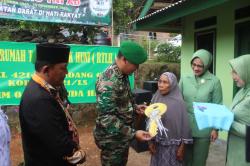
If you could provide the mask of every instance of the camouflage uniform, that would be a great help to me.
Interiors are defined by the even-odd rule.
[[[130,140],[134,137],[136,131],[132,128],[133,124],[133,113],[135,106],[132,95],[129,83],[128,76],[121,73],[121,72],[116,64],[112,64],[100,75],[96,85],[97,106],[98,112],[98,116],[96,120],[96,125],[94,131],[94,135],[97,146],[101,149],[101,161],[103,166],[125,166],[127,162],[129,145]]]

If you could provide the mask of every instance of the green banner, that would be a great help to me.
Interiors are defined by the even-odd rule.
[[[112,0],[17,0],[0,0],[0,18],[27,20],[43,22],[71,23],[72,24],[97,25],[111,25],[111,16]]]
[[[70,45],[71,49],[69,60],[68,69],[68,73],[64,82],[65,85],[69,93],[69,100],[73,103],[92,103],[96,102],[95,89],[95,83],[98,75],[106,69],[114,60],[118,52],[119,47],[101,46],[94,46],[74,45]],[[23,91],[34,71],[34,65],[32,62],[32,56],[35,50],[35,44],[33,43],[2,42],[0,42],[0,105],[18,105]],[[131,76],[131,86],[133,87],[134,78]]]

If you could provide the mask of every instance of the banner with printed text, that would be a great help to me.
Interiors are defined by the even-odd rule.
[[[111,18],[112,0],[17,0],[0,0],[0,18],[27,20],[43,22],[69,23],[73,24],[96,25],[111,25]]]
[[[71,49],[70,56],[69,55],[68,73],[64,81],[64,83],[68,91],[69,95],[69,100],[73,103],[92,103],[96,102],[95,89],[95,83],[97,78],[99,74],[105,70],[109,65],[113,63],[116,56],[118,52],[119,47],[101,46],[92,46],[74,45],[70,45]],[[0,105],[18,105],[23,91],[25,87],[28,83],[33,73],[34,73],[33,54],[35,50],[35,44],[33,43],[2,42],[0,42]],[[134,78],[130,76],[131,83],[131,87],[134,87]]]

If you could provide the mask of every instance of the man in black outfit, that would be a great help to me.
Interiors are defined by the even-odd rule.
[[[62,86],[65,76],[68,72],[67,67],[69,57],[70,47],[62,44],[57,44],[45,43],[36,45],[36,54],[35,69],[36,71],[29,82],[22,96],[20,104],[20,112],[19,116],[20,120],[22,134],[22,138],[24,154],[25,166],[72,166],[81,163],[85,161],[85,152],[79,147],[79,139],[76,127],[68,111],[68,108],[63,101],[58,92],[58,88]]]

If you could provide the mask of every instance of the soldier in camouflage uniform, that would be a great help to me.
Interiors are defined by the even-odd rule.
[[[128,156],[129,144],[132,139],[135,138],[141,141],[145,141],[151,139],[149,133],[141,130],[135,131],[132,126],[133,126],[133,112],[135,111],[142,114],[144,112],[145,106],[141,105],[135,105],[132,95],[129,83],[128,75],[134,72],[138,68],[139,64],[143,63],[147,59],[147,55],[145,51],[141,46],[136,43],[130,41],[126,41],[121,44],[119,53],[116,59],[115,63],[108,67],[99,77],[96,84],[97,107],[98,111],[98,116],[96,120],[96,125],[94,131],[94,135],[97,146],[101,149],[101,162],[103,166],[125,166],[127,162]]]

